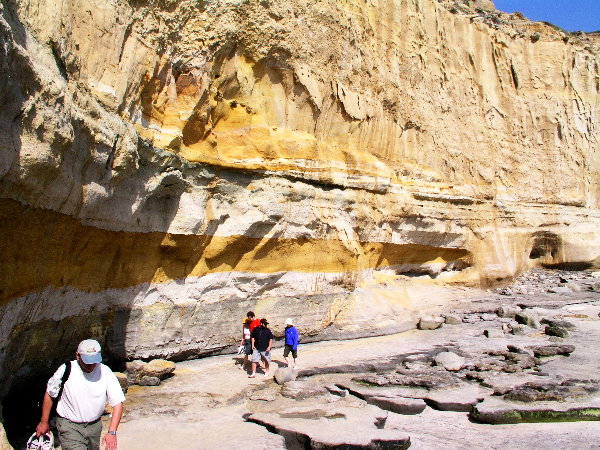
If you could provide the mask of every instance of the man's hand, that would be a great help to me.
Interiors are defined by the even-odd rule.
[[[102,441],[102,442],[105,446],[105,450],[116,450],[117,448],[117,436],[115,435],[110,434],[106,433],[104,437]]]
[[[36,430],[36,437],[38,437],[42,435],[45,435],[49,430],[49,426],[48,422],[41,422],[37,425]]]

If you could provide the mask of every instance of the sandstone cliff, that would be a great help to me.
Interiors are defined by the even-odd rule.
[[[159,356],[178,359],[227,351],[238,339],[240,319],[249,308],[280,323],[288,316],[296,317],[306,339],[386,333],[412,327],[418,311],[444,299],[444,284],[492,285],[536,264],[598,266],[600,253],[599,119],[600,53],[593,37],[568,35],[550,26],[494,11],[492,2],[452,2],[429,0],[259,0],[135,0],[93,1],[3,0],[0,4],[0,240],[0,366],[4,394],[14,373],[44,373],[88,334],[101,339],[111,360]]]

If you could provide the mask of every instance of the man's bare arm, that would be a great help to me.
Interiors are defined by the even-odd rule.
[[[38,437],[41,435],[48,433],[49,429],[49,417],[52,405],[52,399],[49,394],[45,391],[42,406],[42,413],[40,421],[36,428],[36,436]]]
[[[120,422],[122,415],[123,407],[123,403],[119,403],[113,406],[112,416],[110,424],[108,430],[116,432]],[[103,440],[106,450],[117,450],[117,435],[108,433],[104,436]]]

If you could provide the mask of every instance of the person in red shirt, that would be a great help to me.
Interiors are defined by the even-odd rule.
[[[260,325],[260,319],[257,319],[254,312],[252,311],[248,311],[247,314],[247,318],[250,322],[248,328],[249,326],[250,333],[252,333],[253,329],[258,326]]]

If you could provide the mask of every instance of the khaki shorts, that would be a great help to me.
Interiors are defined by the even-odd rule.
[[[270,356],[270,352],[266,351],[260,352],[256,349],[254,349],[252,355],[252,363],[256,363],[260,362],[262,356],[267,362],[270,362],[271,358]]]
[[[88,423],[75,423],[61,417],[57,417],[56,424],[62,450],[98,450],[100,445],[100,440],[102,429],[102,424],[100,420]]]

